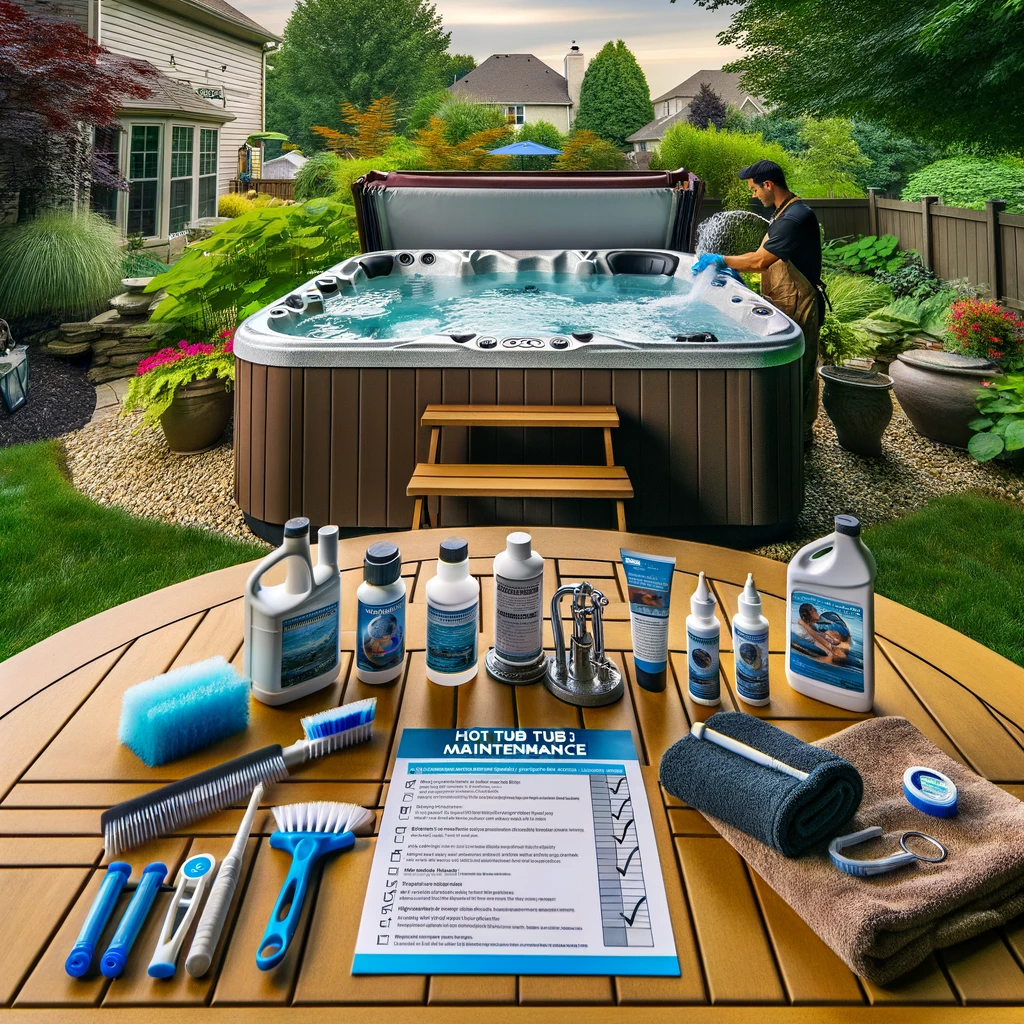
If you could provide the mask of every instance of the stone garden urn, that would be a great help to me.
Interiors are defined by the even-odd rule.
[[[233,407],[233,389],[229,382],[215,376],[193,381],[179,388],[171,404],[161,417],[160,422],[171,451],[183,455],[195,454],[215,447],[226,429]]]
[[[875,370],[865,370],[844,366],[823,365],[817,370],[824,383],[822,403],[835,428],[840,446],[858,455],[878,457],[882,454],[881,438],[892,417],[893,408],[890,390],[894,384],[890,377]]]
[[[982,382],[1002,374],[992,360],[932,350],[911,350],[900,354],[890,367],[894,391],[901,406],[919,433],[928,438],[949,446],[966,449],[972,433],[967,424],[979,415],[974,402]]]

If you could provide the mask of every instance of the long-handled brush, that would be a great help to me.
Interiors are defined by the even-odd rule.
[[[110,857],[158,837],[175,831],[195,821],[247,799],[258,783],[268,786],[289,776],[293,770],[308,761],[369,739],[376,708],[376,699],[371,698],[324,711],[300,720],[306,736],[287,747],[274,744],[164,786],[142,796],[121,803],[102,813],[101,820],[106,851]]]

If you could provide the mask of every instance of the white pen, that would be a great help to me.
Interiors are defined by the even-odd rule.
[[[719,732],[706,728],[705,722],[697,721],[691,726],[690,733],[695,739],[708,741],[753,762],[786,774],[800,781],[804,781],[809,777],[809,773],[797,769],[778,760],[759,750]]]

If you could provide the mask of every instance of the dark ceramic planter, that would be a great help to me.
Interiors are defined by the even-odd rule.
[[[967,424],[979,415],[975,400],[982,381],[1002,375],[996,365],[990,360],[937,351],[914,350],[902,353],[890,368],[894,391],[901,406],[919,433],[928,438],[951,447],[966,449],[972,433]]]
[[[226,428],[232,412],[233,402],[232,385],[220,378],[210,377],[203,380],[190,382],[179,389],[170,406],[159,419],[172,453],[184,455],[196,454],[216,446]]]
[[[881,439],[894,411],[889,391],[892,386],[892,379],[881,372],[857,369],[851,367],[826,365],[819,368],[818,372],[823,381],[822,403],[836,430],[840,446],[858,455],[877,457],[882,454]]]

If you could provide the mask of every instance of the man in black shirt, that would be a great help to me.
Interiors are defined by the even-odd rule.
[[[822,251],[819,226],[814,211],[788,189],[784,173],[777,163],[765,160],[740,170],[739,177],[746,180],[752,194],[767,208],[775,210],[767,232],[758,251],[736,256],[702,255],[694,265],[694,273],[710,265],[761,274],[762,296],[795,321],[804,333],[805,351],[802,367],[803,374],[805,429],[809,441],[811,427],[817,415],[818,399],[817,364],[819,332],[825,309],[824,290],[821,280]]]

